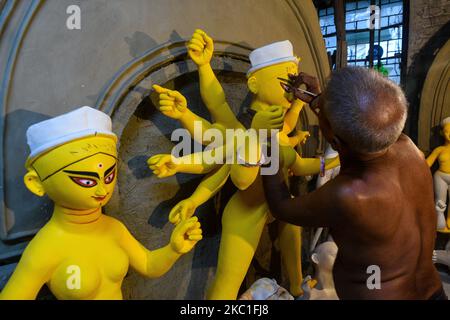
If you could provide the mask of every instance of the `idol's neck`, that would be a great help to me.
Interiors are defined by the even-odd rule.
[[[252,110],[259,111],[266,110],[270,105],[260,100],[255,96],[251,103],[250,107]]]
[[[89,231],[97,227],[102,215],[101,207],[85,210],[76,210],[63,207],[55,203],[54,212],[53,210],[52,220],[64,229],[75,232],[82,232]]]
[[[334,287],[334,283],[333,276],[331,271],[327,271],[321,270],[319,269],[315,276],[318,282],[317,285],[317,289],[322,290],[333,289]]]
[[[254,97],[250,105],[250,108],[253,110],[258,112],[259,111],[266,110],[270,107],[272,106],[272,105],[265,102],[257,98],[259,97],[255,96]],[[302,103],[298,101],[295,101],[286,107],[285,105],[283,108],[283,113],[285,114],[289,108],[290,108],[294,105],[299,104],[299,106],[302,106]]]

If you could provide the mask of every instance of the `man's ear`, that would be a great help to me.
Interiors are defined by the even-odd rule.
[[[312,262],[318,265],[319,263],[318,257],[317,253],[313,253],[311,256],[311,260],[314,261]]]
[[[257,94],[258,90],[258,85],[256,77],[253,76],[248,79],[247,84],[249,89],[253,94]]]
[[[27,173],[25,174],[24,178],[24,182],[26,186],[30,191],[36,195],[41,197],[45,195],[45,191],[41,181],[37,173],[34,169],[29,169]]]

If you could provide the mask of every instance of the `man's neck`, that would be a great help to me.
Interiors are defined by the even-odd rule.
[[[385,159],[389,149],[386,149],[381,151],[372,153],[359,153],[348,151],[340,151],[339,154],[341,166],[341,170],[344,170],[348,168],[359,167],[364,166],[362,167],[367,167],[372,165],[377,164]]]
[[[52,217],[52,220],[65,229],[70,231],[77,232],[82,232],[91,230],[96,227],[97,227],[98,223],[102,216],[101,207],[97,208],[90,209],[84,210],[76,210],[63,207],[55,203],[55,206]]]

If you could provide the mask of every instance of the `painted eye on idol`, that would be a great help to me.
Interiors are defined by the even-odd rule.
[[[83,178],[77,177],[70,177],[72,181],[73,181],[77,184],[83,187],[89,188],[93,187],[98,184],[97,183],[94,179]]]
[[[105,184],[109,184],[112,183],[115,177],[115,169],[114,171],[109,174],[109,175],[104,178]]]

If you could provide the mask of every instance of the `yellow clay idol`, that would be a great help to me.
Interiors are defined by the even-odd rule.
[[[435,202],[437,217],[437,230],[445,232],[450,232],[449,228],[450,224],[450,216],[447,214],[447,221],[444,214],[447,208],[447,194],[449,193],[450,177],[450,117],[444,118],[441,123],[441,134],[444,138],[445,142],[444,145],[437,147],[428,157],[426,161],[430,167],[431,167],[437,159],[439,163],[439,168],[434,174],[434,182]]]
[[[102,208],[110,199],[117,180],[117,155],[116,146],[117,138],[111,130],[111,119],[106,114],[89,107],[83,107],[69,113],[32,125],[27,132],[27,138],[31,153],[26,163],[27,172],[24,179],[27,188],[37,196],[47,195],[54,203],[53,215],[47,224],[39,231],[26,248],[14,272],[0,295],[0,299],[35,299],[42,286],[46,284],[58,299],[122,299],[121,285],[130,265],[145,277],[158,277],[167,272],[181,255],[191,250],[197,241],[202,238],[200,225],[196,218],[188,219],[175,227],[168,246],[152,251],[148,250],[136,240],[121,222],[102,213]]]
[[[292,147],[306,139],[308,133],[300,132],[292,139],[286,135],[294,130],[303,104],[284,91],[278,78],[288,78],[288,74],[296,74],[298,70],[297,64],[298,60],[293,54],[292,44],[288,41],[277,42],[255,50],[250,55],[252,66],[247,75],[248,88],[253,94],[253,100],[247,113],[255,115],[248,122],[237,118],[226,101],[225,94],[210,65],[210,61],[213,53],[213,41],[203,30],[196,30],[188,44],[189,55],[198,66],[201,96],[215,122],[211,124],[193,113],[188,109],[186,100],[180,93],[157,86],[153,87],[159,95],[159,108],[162,113],[179,121],[195,137],[193,130],[194,122],[200,123],[204,133],[207,129],[214,128],[223,131],[227,129],[261,129],[265,130],[282,129],[278,136],[280,143],[280,165],[298,175],[309,175],[319,173],[321,166],[320,160],[301,158]],[[219,190],[229,177],[239,190],[232,197],[225,207],[222,220],[222,231],[217,269],[215,279],[207,294],[207,299],[236,299],[238,292],[258,245],[264,225],[272,218],[265,200],[260,175],[260,167],[263,160],[261,155],[257,162],[249,161],[250,148],[259,148],[259,145],[245,145],[245,147],[233,149],[237,158],[244,159],[244,164],[236,163],[217,164],[205,163],[188,163],[196,159],[197,154],[184,156],[181,162],[172,160],[171,155],[158,155],[151,157],[148,161],[149,166],[158,177],[163,178],[180,172],[203,173],[211,172],[200,184],[191,197],[180,202],[170,212],[169,218],[172,223],[178,223],[192,216],[198,206],[205,202]],[[301,241],[299,227],[280,222],[280,244],[283,261],[288,271],[291,293],[296,296],[300,296],[302,279],[300,255]],[[339,164],[337,158],[326,161],[326,169]],[[223,148],[227,149],[231,141],[224,139]]]

